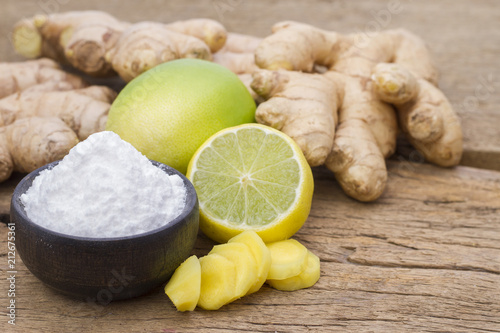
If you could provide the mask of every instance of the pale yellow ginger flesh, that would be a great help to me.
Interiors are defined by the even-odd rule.
[[[319,280],[320,276],[320,259],[314,254],[310,251],[308,251],[307,256],[307,264],[303,271],[296,275],[282,280],[270,279],[266,281],[267,284],[276,289],[284,291],[293,291],[301,289],[308,288],[312,286]]]
[[[220,244],[213,247],[209,254],[217,254],[223,256],[235,265],[236,271],[235,292],[231,300],[232,301],[242,297],[246,295],[257,279],[257,274],[258,270],[257,263],[252,252],[251,252],[249,247],[245,244],[237,242],[231,242],[233,243]]]
[[[193,19],[166,24],[147,22],[132,24],[120,20],[107,13],[98,11],[76,11],[46,15],[38,15],[28,19],[21,20],[14,26],[13,41],[15,51],[28,58],[47,57],[69,64],[89,75],[104,77],[119,74],[127,81],[159,63],[183,57],[206,59],[211,59],[211,53],[220,50],[227,39],[227,32],[219,22],[208,19]],[[120,59],[114,59],[115,54]]]
[[[255,231],[245,231],[230,239],[227,243],[214,246],[208,254],[199,259],[195,256],[190,257],[178,267],[165,287],[165,292],[175,306],[178,311],[193,311],[196,306],[206,310],[215,310],[244,296],[258,291],[265,282],[277,289],[289,291],[312,287],[318,280],[320,275],[320,259],[297,241],[292,239],[271,243],[266,245]]]
[[[216,310],[233,300],[236,294],[236,287],[237,271],[234,263],[233,263],[228,259],[218,254],[211,254],[200,258],[201,270],[201,276],[200,297],[197,305],[206,310]]]
[[[166,294],[174,304],[177,310],[182,312],[187,311],[193,311],[197,304],[200,296],[201,280],[201,267],[199,259],[194,254],[184,261],[176,270],[165,287],[164,290]]]
[[[286,239],[288,240],[279,241],[267,244],[271,257],[271,264],[267,279],[278,280],[286,279],[300,274],[307,266],[307,248],[297,241],[293,239]]]
[[[325,164],[335,175],[345,192],[350,196],[361,201],[373,201],[382,195],[386,184],[387,174],[384,159],[395,152],[398,123],[410,142],[428,161],[443,166],[453,166],[459,163],[462,152],[462,133],[458,118],[444,95],[436,86],[438,75],[424,42],[417,36],[403,29],[382,31],[370,35],[360,34],[343,34],[319,29],[309,25],[293,22],[280,22],[273,27],[273,34],[263,39],[255,51],[255,63],[264,70],[254,72],[251,87],[266,101],[260,104],[256,112],[257,121],[280,129],[298,142],[311,166]],[[322,74],[309,74],[323,68]],[[330,82],[320,85],[315,84],[321,80]],[[301,87],[294,90],[289,87]]]
[[[270,267],[271,263],[271,258],[270,253],[266,245],[258,235],[256,232],[250,231],[245,231],[233,237],[227,243],[241,243],[247,245],[251,252],[255,260],[257,268],[257,275],[255,281],[246,294],[250,294],[258,291],[266,281]]]

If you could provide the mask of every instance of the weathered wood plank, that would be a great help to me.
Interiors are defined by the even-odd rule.
[[[70,331],[143,332],[311,332],[500,332],[500,173],[469,168],[442,169],[420,164],[419,158],[410,150],[389,164],[389,179],[387,191],[377,203],[363,204],[345,197],[330,173],[323,169],[314,170],[316,187],[312,211],[307,225],[295,236],[322,259],[322,275],[320,281],[311,289],[288,293],[266,287],[215,312],[178,313],[160,289],[137,299],[103,305],[70,299],[47,288],[27,271],[19,259],[16,263],[16,328],[7,324],[6,236],[8,230],[0,222],[0,332],[66,332]],[[497,63],[500,52],[500,25],[498,3],[494,0],[467,1],[463,0],[421,1],[399,0],[265,1],[193,0],[186,2],[154,1],[145,6],[136,2],[70,1],[31,1],[7,0],[2,2],[2,19],[0,23],[0,61],[22,60],[10,48],[9,35],[14,21],[37,13],[96,8],[109,11],[124,20],[137,21],[146,19],[166,22],[184,18],[209,17],[220,20],[231,31],[266,36],[272,24],[281,20],[300,20],[320,27],[346,32],[385,28],[405,27],[424,37],[432,50],[441,73],[440,85],[461,116],[465,136],[463,165],[500,170],[500,93],[500,68]],[[19,176],[0,186],[0,216],[5,220],[14,186],[20,180]],[[204,255],[214,243],[201,235],[193,253]],[[388,4],[398,2],[401,10],[387,15]]]
[[[9,40],[13,24],[19,19],[37,14],[94,8],[108,11],[121,19],[130,21],[149,20],[168,22],[181,19],[197,17],[207,17],[219,20],[231,31],[262,36],[268,35],[273,24],[282,20],[295,20],[342,32],[358,31],[368,33],[384,29],[404,27],[416,33],[426,40],[435,57],[436,63],[441,73],[440,86],[460,115],[463,124],[465,153],[462,161],[463,165],[500,170],[500,93],[500,68],[498,61],[500,50],[500,21],[498,17],[498,2],[494,0],[480,0],[472,2],[464,0],[424,0],[420,1],[402,0],[365,0],[357,1],[337,0],[291,1],[281,0],[275,1],[197,0],[170,2],[159,0],[145,6],[132,1],[113,2],[96,0],[78,1],[29,1],[7,0],[2,2],[2,19],[0,23],[0,61],[11,61],[23,59],[14,53]]]
[[[321,277],[318,283],[310,289],[293,292],[282,292],[266,287],[215,312],[197,310],[192,313],[178,313],[160,289],[140,298],[105,305],[69,299],[46,287],[17,262],[16,297],[18,311],[16,331],[65,332],[75,330],[117,332],[232,332],[236,331],[271,332],[500,332],[500,216],[500,172],[461,167],[449,170],[421,164],[412,169],[400,162],[389,162],[389,187],[377,203],[365,204],[346,198],[330,173],[322,168],[314,170],[316,188],[311,215],[305,226],[295,237],[319,256],[322,262]],[[194,253],[200,255],[206,254],[214,243],[200,234]],[[6,257],[6,226],[0,225],[0,256]],[[7,304],[6,292],[0,294],[0,304]],[[7,290],[6,279],[1,279],[0,290]],[[0,267],[5,276],[6,266],[3,258]]]

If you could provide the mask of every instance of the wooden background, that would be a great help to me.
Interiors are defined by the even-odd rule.
[[[43,12],[58,12],[81,9],[107,10],[121,19],[130,21],[151,20],[166,22],[195,17],[207,17],[219,20],[231,31],[264,36],[268,34],[273,23],[283,20],[298,20],[323,28],[345,32],[404,27],[420,35],[427,41],[441,72],[440,86],[461,116],[465,139],[465,152],[461,167],[444,169],[424,164],[406,147],[388,163],[389,179],[386,193],[375,203],[363,204],[347,198],[328,171],[321,168],[314,170],[316,188],[310,218],[295,237],[320,256],[322,267],[321,279],[313,288],[289,293],[266,287],[215,312],[198,310],[192,313],[178,313],[160,289],[140,298],[104,305],[73,300],[52,291],[30,274],[18,259],[16,281],[16,327],[7,324],[8,286],[6,279],[7,227],[0,223],[0,332],[94,332],[235,332],[500,332],[500,1],[430,0],[351,1],[345,0],[283,1],[213,0],[202,1],[34,0],[1,0],[0,5],[0,62],[21,60],[13,51],[9,42],[11,27],[20,18]],[[0,218],[8,222],[10,194],[22,175],[0,185]],[[213,244],[201,234],[194,254],[204,255]],[[399,5],[397,12],[388,12],[391,2]]]

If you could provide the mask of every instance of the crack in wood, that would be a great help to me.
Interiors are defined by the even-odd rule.
[[[426,205],[437,204],[448,204],[461,203],[465,203],[468,201],[464,200],[425,200],[422,202]]]

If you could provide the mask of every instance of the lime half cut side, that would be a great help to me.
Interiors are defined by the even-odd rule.
[[[283,133],[267,126],[256,124],[245,124],[220,131],[208,139],[193,156],[188,168],[187,176],[196,188],[200,204],[200,227],[205,234],[217,242],[225,242],[234,236],[245,230],[254,230],[266,243],[289,238],[300,229],[308,217],[311,205],[314,184],[311,170],[300,149],[290,137]]]

